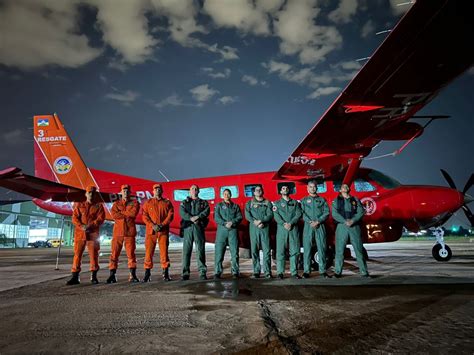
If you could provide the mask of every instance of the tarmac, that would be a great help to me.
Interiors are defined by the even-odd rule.
[[[396,242],[366,245],[369,255],[368,267],[373,278],[367,279],[359,277],[356,260],[350,259],[345,261],[343,279],[323,279],[314,271],[310,279],[292,280],[287,273],[285,280],[252,279],[251,259],[240,259],[242,279],[232,280],[228,251],[224,263],[224,280],[213,281],[213,245],[207,245],[208,281],[199,280],[193,254],[191,281],[180,281],[181,255],[180,245],[173,245],[170,253],[172,282],[162,281],[157,250],[151,283],[128,284],[125,250],[122,254],[117,284],[106,284],[109,249],[102,247],[100,285],[90,285],[88,271],[81,273],[81,285],[66,286],[72,255],[72,249],[63,248],[55,271],[57,249],[0,249],[0,354],[19,353],[196,353],[292,354],[307,353],[375,354],[386,353],[474,354],[474,242],[448,242],[454,254],[450,262],[436,262],[431,255],[432,242]],[[138,248],[139,278],[143,276],[143,248]],[[84,258],[83,271],[88,269],[87,251]]]

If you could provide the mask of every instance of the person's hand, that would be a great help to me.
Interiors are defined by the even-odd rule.
[[[225,224],[226,228],[230,228],[229,229],[231,228],[233,223],[229,221],[230,222],[226,222]]]
[[[317,228],[319,226],[319,222],[315,221],[312,221],[310,224],[311,228]]]
[[[264,224],[262,223],[260,223],[257,227],[261,229],[265,228],[264,227]]]
[[[153,228],[152,226],[154,232],[158,232],[159,231],[158,226],[157,224],[153,224]]]
[[[198,216],[194,216],[189,219],[194,223],[196,223],[196,221],[200,218]]]
[[[260,220],[256,220],[252,223],[254,223],[254,225],[258,227],[262,222]]]
[[[292,226],[290,223],[284,223],[284,228],[289,231],[290,231],[290,230]]]
[[[81,226],[81,228],[84,232],[85,231],[87,230],[88,226],[84,224]]]
[[[346,220],[345,223],[346,226],[351,227],[353,223],[353,221],[351,220]]]

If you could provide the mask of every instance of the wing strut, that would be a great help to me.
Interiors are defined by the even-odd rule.
[[[353,158],[350,162],[347,170],[343,180],[343,184],[346,184],[350,186],[353,181],[356,174],[361,164],[362,160],[362,158]]]

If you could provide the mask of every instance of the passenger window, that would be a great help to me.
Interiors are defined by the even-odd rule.
[[[375,191],[376,189],[372,184],[365,180],[361,179],[356,179],[355,182],[355,190],[356,192],[360,192]]]
[[[326,182],[321,182],[323,183],[318,183],[317,186],[317,192],[318,194],[327,192],[327,189]]]
[[[375,191],[376,189],[372,184],[367,181],[363,179],[356,179],[354,183],[354,187],[356,192],[360,192]],[[341,181],[335,181],[333,182],[334,190],[335,192],[339,192],[341,187],[342,183]]]
[[[182,201],[186,199],[189,195],[189,190],[174,190],[174,200],[177,201]]]
[[[256,187],[259,186],[261,187],[263,185],[259,184],[249,184],[244,186],[244,193],[245,197],[253,197],[253,192]]]
[[[223,193],[225,189],[229,189],[231,192],[231,194],[232,198],[236,198],[239,197],[239,193],[238,188],[237,186],[224,186],[220,188],[220,197],[223,198]]]
[[[280,194],[281,188],[283,186],[288,186],[290,191],[290,194],[295,194],[296,192],[296,188],[295,183],[291,182],[282,182],[277,184],[277,193]]]
[[[215,199],[215,192],[214,188],[210,187],[208,188],[201,188],[198,197],[204,200],[211,200]],[[186,190],[182,189],[180,190],[174,190],[174,197],[175,201],[182,201],[186,199],[189,195],[189,190]]]
[[[211,200],[215,199],[215,192],[214,188],[210,187],[206,188],[204,188],[200,189],[199,196],[198,194],[199,198],[200,198],[204,200]]]

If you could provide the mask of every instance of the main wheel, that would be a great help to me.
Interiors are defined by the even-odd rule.
[[[441,262],[445,262],[450,260],[452,256],[452,252],[448,245],[445,244],[445,250],[443,250],[441,244],[437,244],[433,246],[432,251],[432,255],[436,260]]]

